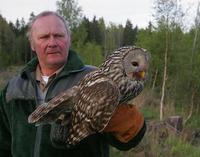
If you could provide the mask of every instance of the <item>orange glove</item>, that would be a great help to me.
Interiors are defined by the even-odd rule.
[[[125,143],[126,143],[134,137],[136,136],[139,131],[140,131],[144,124],[144,119],[137,109],[135,105],[129,106],[131,105],[126,105],[122,104],[124,105],[120,105],[116,110],[111,119],[106,127],[103,132],[109,132],[113,134],[120,142]]]

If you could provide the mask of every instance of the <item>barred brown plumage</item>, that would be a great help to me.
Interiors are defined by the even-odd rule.
[[[28,119],[29,123],[34,123],[38,124],[43,123],[50,123],[55,122],[59,119],[62,125],[70,124],[68,135],[66,139],[66,144],[70,145],[74,145],[76,144],[89,135],[98,132],[102,132],[107,125],[113,114],[115,110],[118,105],[126,103],[130,100],[137,96],[143,89],[149,62],[149,55],[147,51],[141,48],[136,47],[132,46],[124,47],[118,49],[110,55],[104,63],[100,66],[98,70],[91,72],[84,77],[77,85],[60,94],[48,102],[47,104],[41,105],[30,115]],[[69,117],[69,112],[71,114]]]

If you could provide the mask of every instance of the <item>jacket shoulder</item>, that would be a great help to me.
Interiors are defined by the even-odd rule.
[[[98,70],[98,67],[97,67],[90,65],[85,65],[84,68],[83,72],[81,72],[86,74],[93,71]]]
[[[8,102],[12,100],[13,99],[34,99],[34,95],[33,92],[34,94],[33,90],[34,91],[33,87],[31,83],[32,82],[27,79],[25,79],[21,77],[21,74],[19,74],[10,80],[9,81],[7,85],[6,94],[6,102]],[[28,91],[30,92],[27,92]]]

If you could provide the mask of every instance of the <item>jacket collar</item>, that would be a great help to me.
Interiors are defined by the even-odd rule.
[[[70,49],[69,52],[68,59],[63,69],[60,73],[59,76],[69,75],[71,73],[81,71],[84,69],[84,65],[82,61],[75,51],[74,51]],[[24,77],[27,78],[27,73],[30,73],[35,71],[37,66],[39,62],[38,63],[38,58],[37,57],[33,58],[31,61],[30,60],[27,64],[23,70],[22,69],[21,75],[24,79]]]

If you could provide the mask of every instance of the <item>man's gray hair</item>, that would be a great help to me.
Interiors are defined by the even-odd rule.
[[[68,22],[61,16],[57,13],[52,11],[44,11],[42,12],[33,18],[28,24],[28,28],[27,35],[30,42],[31,42],[32,34],[32,27],[35,21],[40,18],[43,17],[51,15],[53,15],[57,17],[64,23],[68,36],[70,37],[70,30],[68,24]]]

